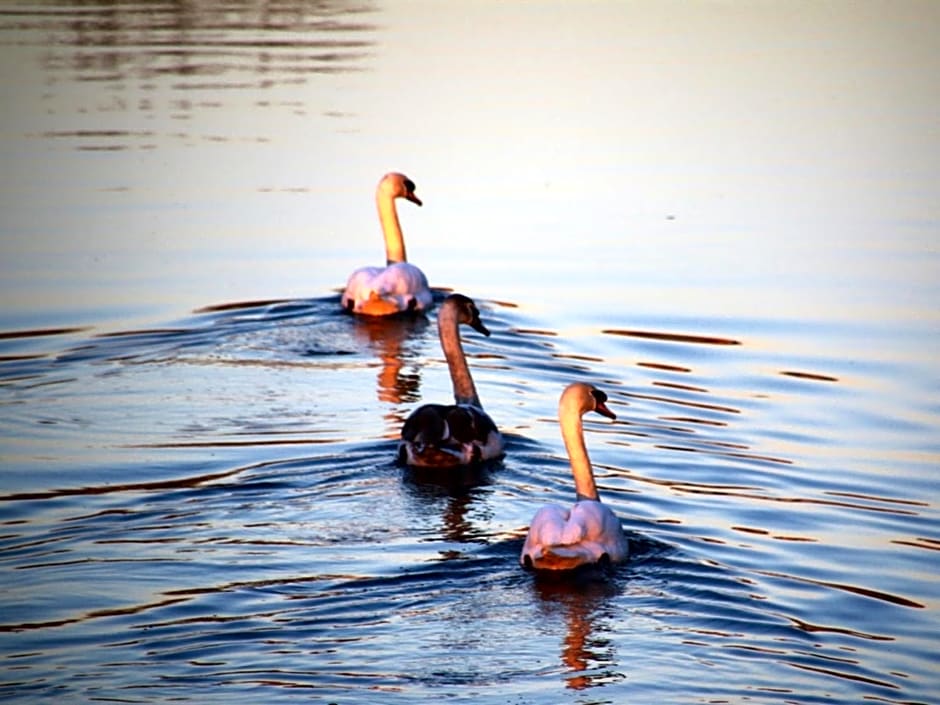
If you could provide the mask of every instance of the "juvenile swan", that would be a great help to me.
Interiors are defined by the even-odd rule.
[[[385,175],[379,183],[376,192],[376,203],[385,241],[387,263],[385,267],[368,266],[357,269],[349,277],[342,298],[342,307],[352,313],[375,316],[384,316],[406,311],[423,311],[432,305],[432,295],[428,287],[427,278],[419,268],[407,262],[404,242],[395,204],[395,199],[401,197],[421,206],[422,202],[415,194],[415,184],[403,174],[392,172]]]
[[[538,570],[569,570],[584,565],[624,561],[628,556],[629,546],[617,516],[600,501],[583,434],[582,415],[592,410],[612,419],[616,418],[606,405],[607,397],[605,393],[586,383],[573,383],[566,388],[560,398],[558,415],[563,439],[568,453],[575,482],[577,501],[570,510],[554,505],[547,505],[538,510],[531,523],[520,558],[520,563],[526,568]]]
[[[503,451],[503,440],[495,424],[482,408],[459,337],[459,324],[466,324],[488,337],[489,331],[480,320],[478,308],[471,299],[461,294],[452,294],[445,299],[438,313],[438,324],[440,341],[448,365],[454,391],[455,405],[425,404],[413,411],[403,425],[399,447],[399,459],[409,465],[420,467],[442,468],[473,464],[500,456]]]

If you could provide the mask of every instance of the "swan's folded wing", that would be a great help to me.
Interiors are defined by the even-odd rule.
[[[563,543],[563,536],[570,512],[557,505],[545,505],[538,510],[531,521],[522,553],[522,561],[528,556],[532,561],[537,563],[541,558],[545,548]]]
[[[484,445],[489,439],[491,433],[499,433],[495,423],[483,410],[476,406],[462,403],[450,406],[446,421],[451,429],[451,436],[457,441],[463,443],[475,442]]]
[[[592,550],[598,559],[604,552],[614,562],[626,559],[629,552],[629,545],[623,532],[620,520],[610,508],[599,501],[589,500],[584,500],[576,503],[571,512],[571,521],[577,523],[581,528],[584,544],[593,546]]]
[[[343,306],[346,307],[348,303],[357,304],[362,301],[367,300],[372,289],[372,283],[384,268],[372,266],[368,266],[359,268],[353,271],[348,278],[342,298]]]
[[[423,444],[437,444],[442,442],[449,433],[447,418],[450,406],[435,404],[425,404],[414,410],[406,420],[402,427],[401,438],[405,441]]]
[[[449,467],[457,465],[469,465],[501,456],[503,446],[501,437],[492,421],[483,412],[473,408],[454,405],[426,404],[413,411],[403,424],[398,456],[407,464],[426,467]],[[485,422],[477,416],[481,414]]]
[[[371,283],[372,289],[382,298],[395,301],[399,306],[401,310],[423,310],[429,308],[432,304],[432,297],[425,274],[416,266],[407,262],[400,262],[392,264],[381,270]]]
[[[539,510],[533,518],[519,561],[525,566],[539,570],[570,570],[596,560],[590,550],[577,540],[571,540],[580,530],[578,522],[572,522],[570,512],[556,505],[547,505]]]

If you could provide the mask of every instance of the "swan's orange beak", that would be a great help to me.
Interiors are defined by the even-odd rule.
[[[419,206],[423,205],[421,200],[412,192],[411,193],[407,193],[404,197],[408,200],[414,203]]]
[[[616,415],[608,408],[604,402],[597,402],[594,410],[598,413],[604,416],[613,420],[616,420]]]

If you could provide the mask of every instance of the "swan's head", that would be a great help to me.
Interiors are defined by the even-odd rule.
[[[570,384],[563,392],[559,404],[559,413],[561,414],[565,408],[574,407],[580,415],[593,411],[611,419],[616,419],[615,415],[606,405],[608,398],[605,393],[588,383],[578,382]]]
[[[383,177],[379,183],[377,190],[378,195],[389,199],[404,198],[422,207],[422,201],[414,194],[416,187],[413,181],[403,174],[396,172],[390,172]]]
[[[482,322],[480,318],[479,310],[473,300],[466,296],[461,294],[451,294],[444,301],[439,312],[439,318],[444,315],[447,308],[455,311],[458,323],[468,325],[485,336],[489,336],[490,332]]]

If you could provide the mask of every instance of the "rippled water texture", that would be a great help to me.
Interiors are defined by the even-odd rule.
[[[643,703],[937,703],[940,426],[937,102],[940,14],[929,4],[753,4],[235,3],[46,3],[0,6],[3,187],[0,194],[0,695],[4,702]],[[383,258],[371,190],[389,168],[414,178],[425,206],[399,205],[410,258],[427,271],[438,304],[451,289],[473,296],[492,335],[462,332],[481,400],[508,439],[504,460],[443,478],[395,464],[396,437],[413,407],[451,397],[435,317],[369,322],[340,313],[338,289],[353,268]],[[557,580],[535,578],[517,565],[525,528],[541,504],[575,499],[555,412],[560,391],[577,379],[606,391],[617,420],[587,416],[585,434],[603,500],[621,517],[633,555],[616,569]]]

